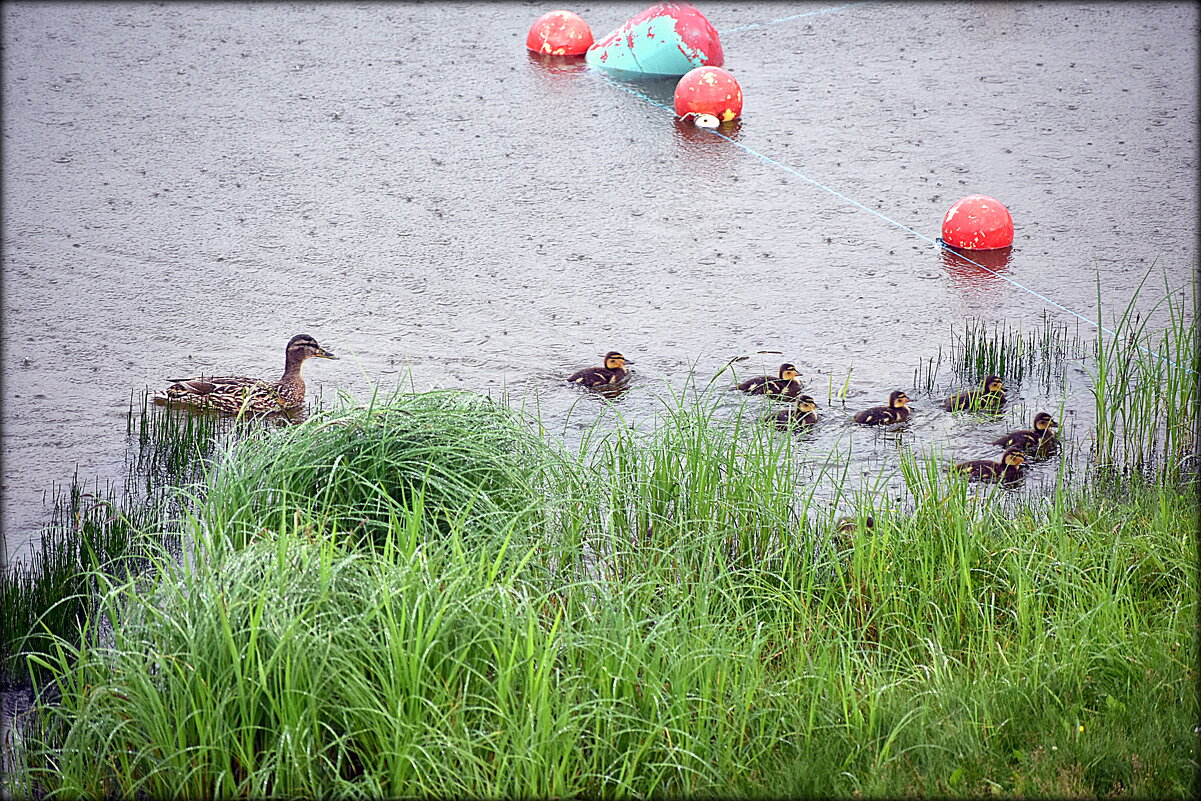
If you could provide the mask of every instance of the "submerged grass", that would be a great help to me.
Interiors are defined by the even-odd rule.
[[[1093,458],[1102,469],[1123,472],[1163,473],[1174,478],[1199,474],[1201,467],[1197,462],[1201,447],[1201,340],[1197,316],[1188,309],[1189,294],[1195,299],[1201,287],[1195,280],[1190,293],[1172,289],[1165,281],[1165,297],[1146,316],[1136,311],[1133,298],[1114,325],[1117,337],[1098,339],[1090,372],[1091,390],[1097,406]],[[1158,331],[1148,327],[1153,312],[1162,309],[1168,314],[1168,325]]]
[[[185,522],[198,547],[191,560],[160,556],[136,580],[106,581],[101,618],[93,618],[79,647],[65,641],[41,659],[60,701],[41,705],[39,725],[27,734],[22,786],[64,797],[106,795],[264,797],[784,795],[1007,795],[1185,797],[1196,768],[1196,492],[1131,479],[1113,487],[1061,488],[1052,503],[1004,511],[929,459],[907,458],[904,475],[916,502],[912,514],[876,512],[875,528],[846,549],[826,548],[828,527],[807,508],[808,491],[791,465],[791,438],[741,414],[719,419],[712,401],[669,404],[650,431],[596,430],[575,459],[550,449],[531,424],[505,407],[460,392],[395,397],[368,408],[337,410],[229,450],[220,474]]]
[[[126,479],[120,484],[93,482],[89,487],[76,475],[68,487],[52,489],[50,517],[30,555],[10,565],[0,578],[0,620],[5,658],[0,665],[0,684],[19,678],[26,672],[20,654],[34,652],[57,637],[71,638],[94,607],[97,574],[118,574],[138,569],[138,559],[147,552],[149,536],[159,537],[176,527],[174,522],[183,510],[176,489],[200,483],[218,439],[231,429],[229,420],[210,415],[197,415],[186,409],[155,409],[144,392],[139,400],[131,397],[127,420],[129,447]]]

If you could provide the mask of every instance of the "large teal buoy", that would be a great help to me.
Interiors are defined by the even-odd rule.
[[[593,44],[586,53],[586,62],[590,65],[609,70],[652,75],[681,76],[698,66],[722,66],[723,54],[717,31],[695,7],[685,2],[658,2],[636,15],[610,34]]]

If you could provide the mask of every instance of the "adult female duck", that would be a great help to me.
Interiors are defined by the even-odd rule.
[[[306,388],[302,375],[302,363],[309,358],[338,359],[333,353],[321,347],[311,335],[300,334],[293,337],[286,346],[284,373],[276,383],[242,376],[221,377],[205,376],[182,379],[168,379],[171,383],[165,393],[167,400],[211,408],[225,413],[236,414],[242,412],[268,412],[294,409],[303,406]]]

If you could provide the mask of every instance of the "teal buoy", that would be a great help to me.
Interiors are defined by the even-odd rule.
[[[585,55],[588,65],[608,70],[649,75],[680,76],[699,66],[720,66],[723,62],[723,54],[717,31],[699,11],[688,3],[662,2],[653,5],[633,17],[617,29],[590,47]]]

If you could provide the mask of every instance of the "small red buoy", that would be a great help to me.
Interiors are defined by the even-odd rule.
[[[1012,246],[1014,238],[1014,227],[1011,215],[1005,206],[995,199],[984,195],[969,195],[954,203],[944,217],[942,228],[942,239],[947,245],[966,250],[988,250]]]
[[[585,53],[594,41],[590,26],[578,15],[568,10],[556,10],[547,13],[538,18],[530,28],[526,44],[529,50],[539,53],[555,55],[579,55]]]
[[[728,122],[740,116],[743,104],[742,90],[736,79],[727,70],[714,66],[701,66],[691,70],[680,79],[674,93],[674,108],[678,117],[710,115],[722,122]]]

